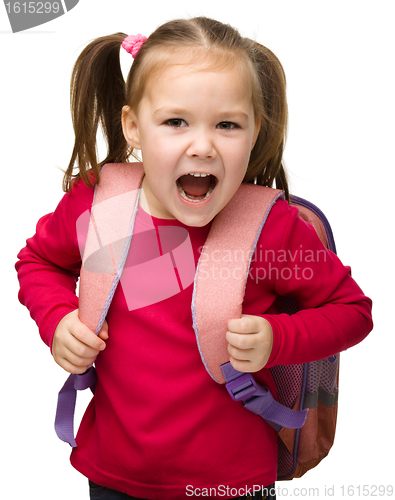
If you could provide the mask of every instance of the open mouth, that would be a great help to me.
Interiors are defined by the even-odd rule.
[[[177,187],[180,193],[181,197],[188,201],[197,202],[201,202],[207,199],[211,194],[216,186],[217,178],[211,174],[192,172],[182,176],[176,181]]]

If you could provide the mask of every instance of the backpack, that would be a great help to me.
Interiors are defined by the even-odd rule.
[[[277,366],[269,369],[275,382],[278,401],[274,398],[268,389],[258,385],[251,374],[239,372],[230,365],[225,336],[228,319],[240,317],[246,281],[252,256],[260,234],[272,207],[283,195],[280,190],[249,184],[242,184],[234,196],[213,221],[196,270],[192,303],[192,317],[198,348],[207,371],[216,382],[224,384],[233,399],[263,418],[278,431],[278,480],[292,479],[301,476],[320,462],[328,453],[334,441],[337,413],[339,365],[339,354],[319,361],[297,365]],[[79,293],[79,316],[81,321],[98,334],[105,319],[127,258],[139,201],[140,186],[144,173],[141,163],[106,164],[101,171],[100,183],[96,185],[91,214],[85,213],[77,220],[77,233],[85,235],[80,244],[83,253]],[[59,438],[75,447],[73,422],[77,391],[89,388],[94,392],[96,373],[93,365],[82,375],[70,375],[59,393],[54,427]],[[300,217],[312,224],[326,247],[336,253],[332,232],[327,220],[318,208],[301,198],[291,197],[291,204],[298,206]],[[225,273],[228,279],[214,281],[203,278],[206,270],[214,262],[220,265],[221,276]],[[242,250],[243,261],[238,263],[237,274],[233,262],[220,258],[221,253],[232,249]],[[296,302],[292,297],[281,298],[281,313],[294,314],[298,309]]]

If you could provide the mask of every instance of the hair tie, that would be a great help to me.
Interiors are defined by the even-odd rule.
[[[142,45],[147,39],[148,38],[140,34],[136,34],[138,35],[131,35],[126,37],[123,41],[121,45],[127,52],[131,54],[133,58],[135,58],[140,49]]]

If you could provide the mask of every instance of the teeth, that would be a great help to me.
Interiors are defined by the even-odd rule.
[[[211,175],[206,173],[190,172],[192,173],[187,174],[190,175],[197,177],[205,177]]]

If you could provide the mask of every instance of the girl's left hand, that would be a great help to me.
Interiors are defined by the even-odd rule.
[[[242,315],[241,319],[232,319],[228,321],[228,331],[226,335],[231,364],[236,370],[249,373],[256,372],[263,368],[269,360],[273,345],[273,331],[269,322],[262,317],[250,315]]]

